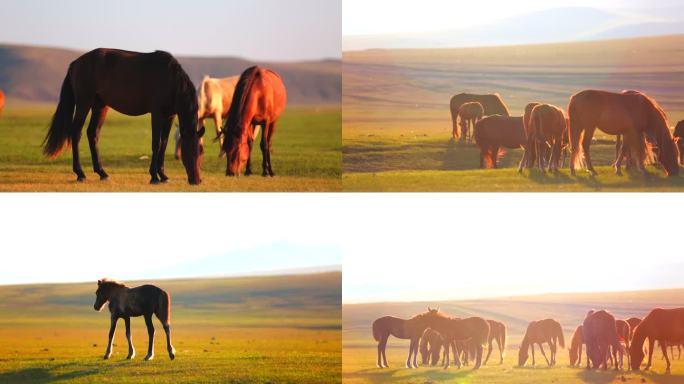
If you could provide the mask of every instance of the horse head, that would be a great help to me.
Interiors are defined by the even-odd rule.
[[[189,183],[194,185],[201,184],[201,165],[203,160],[204,152],[202,137],[206,131],[203,125],[199,130],[191,129],[183,133],[183,129],[181,127],[181,158],[187,174]],[[197,122],[195,119],[195,124],[190,126],[196,127]]]
[[[94,309],[100,312],[108,300],[109,301],[110,290],[104,280],[98,280],[98,287],[96,291],[96,299],[94,305]]]

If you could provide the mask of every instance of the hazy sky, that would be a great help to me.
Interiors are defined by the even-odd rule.
[[[0,212],[13,220],[0,220],[1,250],[0,284],[89,281],[107,277],[123,280],[186,277],[239,275],[325,266],[340,266],[342,262],[341,248],[338,243],[338,223],[330,218],[330,208],[303,193],[285,200],[279,195],[243,194],[227,195],[221,194],[188,195],[178,194],[117,194],[65,195],[51,194],[38,199],[33,196],[4,196],[0,201]],[[274,214],[255,215],[256,206]],[[30,207],[30,212],[17,207]],[[302,207],[308,207],[305,214]]]
[[[12,43],[54,46],[89,50],[99,47],[109,47],[141,51],[166,50],[179,55],[236,56],[257,60],[297,60],[341,57],[341,0],[128,0],[106,1],[78,0],[42,1],[34,0],[3,0],[0,13],[0,43]]]

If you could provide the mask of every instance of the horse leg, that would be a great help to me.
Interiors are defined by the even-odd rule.
[[[152,113],[152,141],[151,139],[152,157],[149,172],[151,176],[150,184],[159,184],[160,182],[158,175],[159,150],[161,142],[162,123],[163,119],[164,119],[160,113]]]
[[[408,368],[412,368],[411,365],[411,355],[413,350],[414,344],[414,339],[411,339],[410,342],[409,351],[406,362],[405,367]]]
[[[478,369],[481,367],[482,363],[483,348],[481,344],[479,344],[476,346],[476,350],[475,363],[474,369]]]
[[[377,367],[379,368],[383,368],[382,360],[381,359],[383,343],[382,339],[378,342],[377,349]]]
[[[627,153],[627,148],[624,141],[621,138],[621,136],[618,136],[618,142],[616,145],[616,159],[614,165],[615,171],[617,176],[622,176],[621,166],[624,159]]]
[[[557,347],[555,342],[551,342],[553,343],[550,343],[551,357],[551,365],[554,366],[555,366],[556,363],[556,359]]]
[[[660,343],[661,349],[667,364],[666,371],[668,373],[670,373],[671,363],[669,357],[667,353],[667,343],[661,343],[663,342]]]
[[[581,362],[582,354],[583,345],[581,342],[579,346],[579,351],[577,365],[578,367],[581,366]]]
[[[101,127],[104,122],[108,109],[109,108],[100,102],[96,102],[91,111],[91,118],[87,130],[87,135],[90,149],[94,172],[98,174],[101,180],[106,180],[108,177],[102,166],[99,154],[99,148],[98,144]]]
[[[148,334],[148,351],[146,356],[143,360],[152,360],[154,357],[154,336],[155,332],[154,327],[152,321],[152,314],[145,314],[144,317],[147,328]]]
[[[115,334],[117,321],[118,321],[118,317],[117,317],[113,315],[112,314],[110,322],[110,326],[108,343],[104,357],[105,360],[110,358],[112,353],[112,349],[113,339]]]
[[[220,147],[219,154],[219,158],[225,158],[226,154],[223,146],[224,138],[222,134],[221,133],[223,125],[221,114],[221,111],[217,111],[216,113],[215,111],[214,117],[213,117],[216,129],[216,135],[218,138],[219,143]]]
[[[385,368],[389,368],[389,366],[387,362],[386,353],[387,338],[385,338],[385,339],[382,346],[382,357],[384,365]]]
[[[128,354],[127,359],[133,359],[135,355],[135,351],[133,346],[131,333],[130,326],[130,317],[126,317],[124,318],[126,330],[126,336],[128,343]]]
[[[552,365],[548,358],[547,357],[545,353],[545,351],[543,347],[542,343],[539,343],[538,345],[541,352],[544,358],[547,363],[548,366],[550,366]]]
[[[257,124],[256,126],[252,126],[253,134],[252,136],[248,137],[247,142],[249,150],[249,154],[246,165],[245,172],[245,176],[250,176],[252,173],[251,162],[251,158],[254,139],[255,139],[258,126]],[[262,155],[263,157],[263,152]],[[263,163],[263,158],[262,161]]]
[[[170,132],[175,116],[171,115],[167,119],[160,122],[161,126],[159,152],[157,162],[158,160],[158,175],[162,183],[168,182],[168,178],[164,171],[165,153],[167,146]]]
[[[182,142],[181,138],[179,125],[176,125],[176,127],[174,131],[174,135],[175,145],[174,156],[176,160],[180,160],[181,158],[181,148]],[[203,122],[202,124],[203,119],[200,119],[198,126],[202,126]]]
[[[79,144],[82,132],[82,129],[90,106],[83,104],[78,104],[76,107],[74,118],[72,122],[71,131],[72,159],[72,170],[77,176],[77,182],[84,182],[86,178],[81,166],[79,150]]]
[[[535,353],[534,344],[535,343],[531,343],[530,345],[532,358],[532,366],[535,367],[536,367]]]
[[[276,129],[276,122],[272,122],[267,125],[264,125],[264,129],[262,133],[262,139],[261,143],[262,147],[262,154],[265,160],[266,169],[264,169],[264,173],[268,172],[266,173],[271,177],[275,176],[274,172],[273,172],[271,160],[272,144],[273,137]],[[266,137],[266,141],[264,143],[264,137]]]
[[[498,160],[499,146],[495,145],[491,148],[493,149],[492,154],[492,159],[493,169],[497,169],[498,167],[498,163],[497,165]]]
[[[172,344],[171,341],[171,337],[170,324],[167,323],[162,325],[166,335],[167,347],[167,351],[171,360],[175,360],[175,349]]]
[[[652,365],[653,349],[654,351],[655,340],[652,340],[650,337],[649,339],[649,349],[648,353],[649,355],[647,365],[645,368],[645,370],[649,370]]]
[[[594,168],[591,160],[590,149],[591,142],[596,128],[594,127],[586,130],[582,142],[582,147],[585,157],[586,167],[589,172],[593,176],[598,175]]]
[[[489,359],[493,349],[493,339],[490,339],[488,343],[488,351],[484,361],[483,364],[486,365],[488,360]]]

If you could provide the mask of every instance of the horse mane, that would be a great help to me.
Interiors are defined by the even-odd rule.
[[[112,280],[105,277],[99,281],[101,284],[102,285],[112,286],[126,288],[124,287],[128,287],[123,283],[121,282],[116,280]]]
[[[254,82],[260,75],[260,66],[252,66],[244,71],[237,83],[234,93],[233,100],[229,112],[227,121],[224,129],[222,129],[223,134],[227,134],[229,133],[235,137],[239,136],[242,132],[240,128],[242,127],[241,120],[244,111],[247,106],[249,91],[251,89]],[[229,144],[229,141],[224,141],[224,146]]]
[[[155,53],[165,54],[168,55],[168,67],[176,84],[176,106],[179,113],[181,109],[180,106],[184,105],[188,105],[191,113],[197,114],[198,104],[197,96],[195,86],[176,58],[164,51],[155,51]]]

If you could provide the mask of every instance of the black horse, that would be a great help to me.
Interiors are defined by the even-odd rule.
[[[88,111],[93,110],[87,132],[94,170],[102,180],[109,178],[100,161],[98,146],[99,133],[109,107],[127,115],[136,116],[152,113],[152,158],[150,167],[151,183],[155,184],[169,180],[164,171],[164,156],[173,119],[178,115],[183,146],[182,158],[190,184],[199,184],[201,180],[200,170],[203,152],[199,138],[204,134],[204,126],[198,130],[198,108],[195,87],[176,59],[167,52],[140,53],[113,49],[99,48],[84,54],[71,63],[62,85],[58,106],[43,144],[43,153],[50,158],[56,158],[66,146],[71,145],[73,154],[73,169],[78,181],[84,181],[86,177],[81,167],[78,147],[82,130]]]
[[[151,360],[154,356],[154,327],[152,321],[153,313],[160,320],[166,334],[167,342],[167,349],[171,360],[175,359],[175,350],[171,343],[170,324],[170,311],[171,299],[169,294],[163,290],[153,285],[144,285],[134,288],[130,288],[119,282],[104,279],[98,281],[98,288],[96,292],[96,300],[94,304],[94,309],[100,311],[108,301],[111,315],[111,322],[108,343],[104,359],[108,359],[112,353],[112,345],[118,319],[124,318],[129,349],[127,359],[131,359],[136,355],[132,342],[130,327],[130,317],[144,316],[147,327],[149,338],[148,353],[144,360]]]

